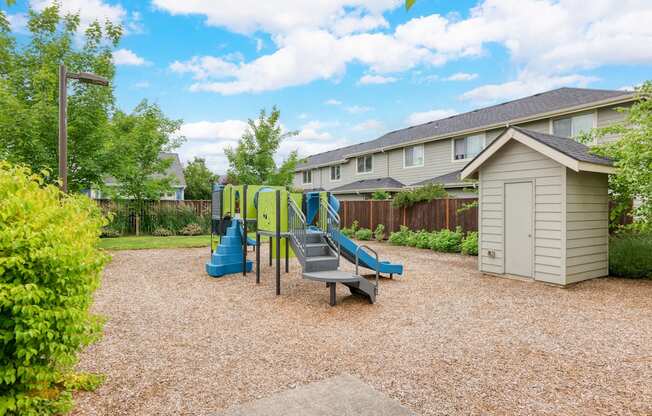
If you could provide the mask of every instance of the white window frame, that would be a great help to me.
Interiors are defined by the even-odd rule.
[[[416,145],[407,146],[403,148],[403,168],[405,169],[418,168],[424,167],[425,161],[425,148],[424,144],[414,144]],[[420,147],[422,152],[422,159],[420,164],[411,165],[411,166],[406,165],[406,150],[410,148],[413,149],[418,147]]]
[[[356,157],[356,170],[357,174],[362,175],[372,174],[373,173],[374,161],[373,154],[369,155],[368,155]],[[358,161],[360,158],[371,158],[371,169],[368,171],[360,172],[359,170],[359,166]],[[366,166],[366,162],[364,165]]]
[[[451,161],[454,163],[460,163],[458,162],[466,163],[474,158],[467,157],[463,159],[455,159],[455,141],[463,139],[465,140],[469,137],[474,136],[483,136],[483,146],[481,151],[485,149],[487,145],[487,138],[486,133],[479,133],[477,134],[473,134],[466,136],[460,137],[456,137],[451,139]]]
[[[569,114],[562,116],[551,118],[549,120],[549,134],[555,135],[554,130],[554,121],[568,118],[572,118],[580,116],[588,115],[592,115],[593,119],[593,129],[596,129],[598,126],[598,110],[596,109],[588,113],[577,113]],[[594,138],[594,143],[592,144],[597,144],[597,138]],[[572,124],[571,126],[571,132],[572,130]]]
[[[312,185],[312,170],[305,170],[303,171],[302,172],[302,185]],[[310,177],[309,183],[305,181],[305,174],[308,173]]]
[[[341,164],[336,165],[330,166],[329,175],[331,183],[332,182],[340,182],[341,180]],[[333,169],[334,169],[337,168],[339,177],[337,179],[333,179]]]

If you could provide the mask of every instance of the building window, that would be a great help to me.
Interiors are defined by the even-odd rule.
[[[594,127],[594,114],[586,114],[582,115],[576,116],[553,120],[552,127],[552,134],[563,137],[572,138],[576,138],[581,134],[590,132]]]
[[[331,166],[330,169],[330,177],[331,181],[339,181],[341,178],[341,166],[339,165],[335,165],[337,166]]]
[[[302,172],[302,183],[305,184],[311,184],[312,182],[312,172],[311,170],[307,170]]]
[[[485,134],[479,134],[453,140],[453,159],[457,161],[471,159],[481,152],[485,146]]]
[[[404,167],[408,168],[411,167],[420,167],[424,165],[424,144],[405,147],[404,150]]]
[[[357,160],[357,172],[360,173],[368,173],[372,172],[373,164],[373,157],[372,155],[368,155],[366,156],[358,157]]]

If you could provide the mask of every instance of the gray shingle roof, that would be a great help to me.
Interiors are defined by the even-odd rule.
[[[514,126],[512,128],[525,134],[541,143],[542,143],[574,159],[579,161],[604,165],[612,166],[614,162],[610,159],[597,156],[591,153],[589,147],[572,139],[538,132]]]
[[[613,98],[633,96],[631,92],[574,88],[560,88],[554,90],[484,108],[438,120],[390,132],[374,140],[345,147],[307,157],[305,162],[299,165],[298,169],[344,160],[347,155],[376,150],[417,140],[442,135],[453,135],[457,132],[472,129],[479,129],[484,127],[503,123],[507,124],[512,121],[541,114],[588,104]]]
[[[160,158],[165,159],[173,159],[171,164],[166,171],[166,175],[172,175],[176,180],[173,184],[173,186],[186,187],[186,182],[182,164],[181,164],[178,153],[173,153],[161,152],[159,155]],[[111,177],[107,177],[104,181],[106,185],[115,185],[117,182],[115,178]],[[158,177],[161,175],[155,175]]]
[[[411,186],[421,186],[431,184],[442,184],[443,186],[452,185],[457,185],[465,182],[460,178],[461,170],[457,170],[452,172],[429,179],[424,180],[414,184]]]
[[[331,189],[331,192],[336,192],[338,193],[346,191],[350,191],[352,192],[364,190],[393,190],[400,189],[404,187],[402,183],[390,177],[384,177],[386,178],[368,179],[360,180],[335,188]]]

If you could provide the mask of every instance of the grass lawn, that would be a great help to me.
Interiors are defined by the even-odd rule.
[[[202,235],[198,236],[173,236],[169,237],[135,236],[112,238],[105,238],[100,240],[100,248],[111,250],[155,249],[158,248],[178,248],[201,247],[208,247],[210,243],[210,235]]]

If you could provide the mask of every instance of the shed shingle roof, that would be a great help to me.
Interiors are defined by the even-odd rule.
[[[331,192],[341,193],[342,192],[353,192],[367,190],[394,190],[403,188],[405,185],[391,177],[384,177],[386,178],[368,179],[360,180],[335,188],[331,189]]]
[[[542,143],[578,161],[599,164],[609,166],[613,166],[613,161],[610,159],[597,156],[591,153],[589,147],[572,139],[538,132],[514,126],[512,128],[525,134],[541,143]]]
[[[633,93],[620,91],[573,88],[560,88],[546,92],[438,120],[390,132],[374,140],[345,147],[307,157],[304,163],[298,165],[297,170],[345,160],[348,155],[377,151],[383,148],[437,136],[446,135],[453,135],[458,132],[473,129],[478,129],[503,123],[507,124],[513,121],[538,115],[621,97],[625,99],[633,97]]]

